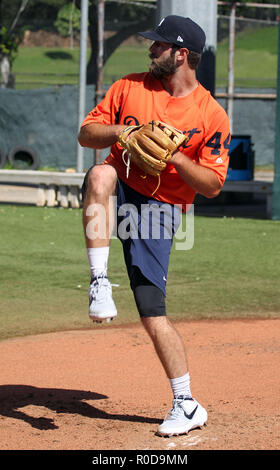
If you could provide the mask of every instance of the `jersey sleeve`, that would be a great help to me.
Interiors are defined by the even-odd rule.
[[[225,111],[221,106],[213,114],[207,130],[205,136],[203,144],[200,149],[198,163],[202,166],[210,168],[216,173],[221,185],[223,185],[227,175],[229,160],[229,149],[231,137],[228,117]]]
[[[108,124],[108,125],[117,123],[118,115],[122,100],[123,94],[124,89],[126,84],[124,79],[120,79],[113,84],[106,93],[104,97],[97,106],[94,107],[88,114],[82,122],[81,127],[93,123]]]

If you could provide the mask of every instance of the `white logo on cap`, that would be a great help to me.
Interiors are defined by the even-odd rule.
[[[177,41],[182,42],[183,42],[183,40],[181,36],[180,35],[177,37]]]
[[[163,18],[158,25],[158,27],[161,26],[161,25],[163,22],[165,18]]]

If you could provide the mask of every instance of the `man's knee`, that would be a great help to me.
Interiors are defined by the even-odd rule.
[[[85,178],[82,190],[84,197],[88,190],[91,194],[95,194],[96,196],[106,194],[113,194],[115,190],[117,178],[117,174],[115,169],[110,165],[104,164],[100,164],[94,166],[90,169],[88,171]]]
[[[154,317],[165,316],[166,312],[165,297],[161,290],[142,275],[141,271],[137,268],[136,268],[131,278],[131,286],[134,296],[138,311],[141,319],[145,318]]]
[[[134,289],[134,295],[139,314],[141,318],[165,316],[166,312],[165,299],[163,294],[159,288],[155,286],[149,286],[145,285],[143,286],[139,286]]]

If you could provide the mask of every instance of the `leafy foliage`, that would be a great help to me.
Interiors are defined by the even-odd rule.
[[[4,26],[3,25],[0,29],[0,57],[3,56],[7,56],[8,58],[10,63],[12,63],[16,57],[20,41],[20,37],[19,35],[9,34],[8,29]]]
[[[240,17],[249,18],[253,19],[277,21],[279,14],[279,8],[269,8],[264,6],[266,4],[272,4],[279,5],[279,0],[258,0],[253,3],[263,5],[263,8],[252,6],[254,7],[245,5],[250,2],[246,0],[239,0],[243,5],[238,5],[236,8],[236,15]],[[230,11],[231,6],[234,2],[231,0],[225,0],[226,5],[219,5],[219,13],[222,14],[228,15]]]
[[[73,34],[75,37],[80,30],[80,10],[72,3],[68,3],[61,8],[58,13],[57,18],[54,24],[58,31],[61,36],[64,37],[68,36],[70,31],[70,22],[72,22],[72,28]]]

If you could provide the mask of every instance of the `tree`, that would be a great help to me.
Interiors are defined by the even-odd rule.
[[[25,29],[33,29],[36,20],[36,29],[40,28],[45,29],[48,23],[47,29],[53,28],[54,24],[62,28],[62,22],[69,29],[70,14],[75,0],[0,0],[1,31],[0,34],[0,50],[1,60],[7,67],[8,72],[5,76],[11,77],[10,70]],[[105,64],[108,59],[119,45],[125,40],[139,31],[147,29],[154,26],[155,14],[155,10],[141,4],[141,0],[118,0],[105,0],[105,21],[108,27],[109,23],[114,25],[114,34],[104,39],[104,52],[103,63]],[[90,84],[96,84],[97,80],[97,63],[96,65],[98,46],[98,21],[97,12],[98,0],[89,0],[89,38],[91,45],[91,53],[87,69],[87,82]],[[62,7],[68,8],[68,16],[66,20],[57,16]],[[78,27],[77,21],[77,16],[72,15],[72,21],[73,35]],[[81,0],[76,0],[76,7],[80,9],[81,4]],[[4,85],[2,86],[7,86],[7,79]]]
[[[0,0],[0,61],[1,83],[1,87],[13,87],[14,81],[13,76],[11,72],[12,64],[17,54],[18,47],[23,37],[24,30],[29,28],[30,22],[33,28],[36,20],[36,24],[40,26],[46,20],[54,22],[56,18],[58,10],[70,0]]]
[[[13,77],[11,74],[11,65],[16,56],[16,55],[21,37],[20,33],[15,31],[18,22],[20,17],[27,6],[29,0],[21,0],[15,15],[10,25],[6,27],[2,24],[0,31],[0,60],[1,82],[1,87],[4,88],[9,87],[7,86],[13,87]],[[2,12],[3,4],[2,1],[0,5],[1,9],[1,23],[2,21]]]
[[[279,5],[279,0],[257,0],[252,3],[259,4],[263,4],[262,8],[255,6],[251,6],[249,7],[245,4],[250,3],[248,0],[239,0],[238,3],[242,3],[242,5],[238,6],[238,15],[240,16],[252,18],[257,19],[265,19],[276,20],[278,13],[278,8],[266,8],[264,4],[272,4]],[[226,14],[228,13],[232,3],[236,3],[231,0],[225,0],[226,5],[222,5],[219,7],[221,14]]]
[[[75,6],[75,0],[72,0],[72,2],[65,5],[58,11],[57,19],[54,24],[58,31],[61,36],[64,37],[70,36],[70,47],[73,48],[73,39],[77,36],[80,31],[80,13],[79,9]]]
[[[142,31],[150,28],[154,26],[155,16],[155,10],[141,5],[139,2],[131,2],[127,0],[126,3],[122,2],[117,2],[109,0],[105,2],[105,20],[108,24],[110,22],[115,24],[116,32],[111,36],[104,39],[104,52],[103,63],[104,65],[114,51],[119,47],[122,42],[134,34],[138,31]],[[97,67],[96,63],[98,50],[98,15],[97,10],[98,4],[98,0],[90,0],[89,5],[89,37],[91,45],[91,53],[87,68],[87,84],[97,84]]]

